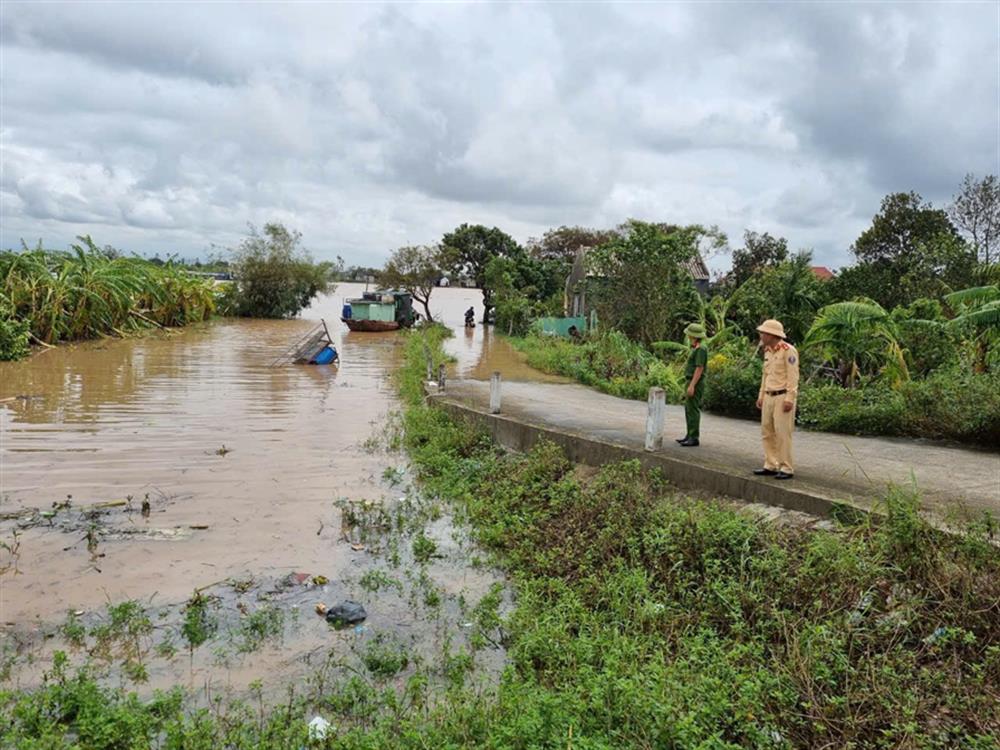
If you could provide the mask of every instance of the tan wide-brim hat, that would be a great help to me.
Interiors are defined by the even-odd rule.
[[[785,339],[786,337],[784,330],[783,325],[780,321],[774,319],[770,319],[764,321],[761,325],[757,327],[757,331],[773,335]]]

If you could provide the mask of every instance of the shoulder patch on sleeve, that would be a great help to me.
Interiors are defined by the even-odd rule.
[[[796,358],[794,354],[790,355],[787,360],[789,364],[795,364],[796,362]]]

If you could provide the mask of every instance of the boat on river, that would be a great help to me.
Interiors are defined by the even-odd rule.
[[[369,332],[382,332],[391,331],[411,326],[416,319],[412,304],[412,295],[408,292],[400,290],[379,290],[365,293],[360,298],[348,299],[343,306],[341,321],[352,331]]]

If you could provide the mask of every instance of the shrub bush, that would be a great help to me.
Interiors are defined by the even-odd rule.
[[[729,346],[717,353],[710,353],[706,376],[706,386],[704,408],[712,412],[732,416],[747,418],[757,418],[758,413],[755,406],[759,391],[762,374],[762,361],[760,357],[753,355],[744,343],[737,345]]]
[[[623,334],[613,329],[586,337],[585,343],[577,344],[558,337],[533,334],[524,338],[511,340],[514,346],[526,354],[528,364],[543,371],[571,378],[609,394],[625,398],[645,400],[651,387],[660,387],[666,391],[668,401],[678,402],[683,394],[683,377],[678,368],[662,361],[639,344],[631,341]]]
[[[933,373],[929,378],[905,383],[901,391],[906,402],[905,425],[908,433],[930,438],[948,438],[994,445],[1000,444],[1000,373],[975,374],[970,368],[955,368]]]
[[[807,385],[800,389],[798,405],[798,420],[801,425],[812,429],[853,434],[892,435],[901,434],[906,423],[906,402],[902,394],[885,386],[875,384],[855,389],[847,389],[835,384]]]

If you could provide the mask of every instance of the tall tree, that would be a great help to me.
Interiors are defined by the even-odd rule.
[[[894,260],[881,259],[862,262],[842,270],[828,285],[833,298],[844,300],[860,297],[869,297],[889,310],[918,298],[939,298],[954,290],[968,287],[976,282],[976,259],[967,244],[957,234],[947,233],[917,242],[906,255]]]
[[[755,274],[765,269],[774,267],[788,259],[789,255],[787,240],[782,237],[774,237],[766,232],[762,233],[746,230],[744,234],[744,247],[734,251],[732,258],[732,270],[726,284],[735,290]]]
[[[696,225],[666,231],[659,225],[632,220],[620,228],[615,238],[591,251],[587,258],[589,268],[596,278],[592,297],[603,321],[648,346],[657,341],[677,338],[684,325],[700,313],[700,302],[686,263],[698,254],[700,241],[713,236],[711,231]]]
[[[442,252],[439,247],[417,246],[403,246],[394,251],[378,276],[381,286],[405,289],[423,306],[427,321],[433,321],[429,301],[432,293],[442,275]]]
[[[526,255],[514,239],[496,227],[488,228],[482,225],[463,224],[454,230],[444,235],[441,244],[448,266],[455,274],[469,278],[482,290],[484,308],[483,313],[483,323],[487,322],[489,313],[493,306],[493,296],[486,275],[486,269],[490,261],[497,257],[518,257]]]
[[[824,284],[818,280],[811,270],[812,255],[808,252],[802,252],[772,267],[768,267],[756,273],[737,289],[729,298],[729,316],[745,334],[751,334],[762,321],[769,318],[776,318],[782,321],[791,340],[800,341],[812,322],[817,310],[823,303],[826,291]]]
[[[982,261],[987,264],[1000,260],[1000,182],[996,175],[989,174],[979,181],[970,172],[965,177],[948,211],[950,218],[969,238]]]
[[[579,248],[592,248],[607,242],[615,236],[615,232],[611,230],[600,230],[581,227],[559,226],[561,227],[546,231],[541,238],[530,238],[527,243],[527,248],[533,257],[544,260],[557,260],[571,265]]]
[[[929,202],[924,202],[920,195],[912,191],[908,193],[896,193],[888,195],[883,199],[879,212],[873,217],[872,225],[860,235],[851,248],[859,261],[866,262],[905,260],[920,244],[933,241],[943,235],[957,236],[957,232],[945,211],[933,208]]]

